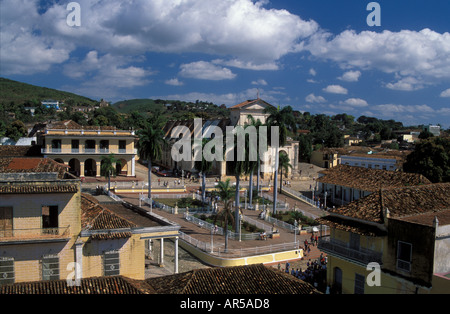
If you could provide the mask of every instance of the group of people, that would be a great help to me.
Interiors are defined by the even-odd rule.
[[[309,283],[313,286],[320,291],[325,291],[327,287],[326,286],[327,261],[327,257],[322,253],[318,259],[311,260],[311,259],[308,260],[306,269],[298,268],[294,269],[294,267],[291,268],[289,262],[286,263],[286,267],[285,272],[289,273],[297,278]],[[280,265],[277,266],[280,268]]]
[[[309,242],[308,239],[305,239],[304,242],[304,253],[309,254],[311,250],[311,245],[313,246],[317,246],[318,244],[318,235],[313,233],[312,232]]]
[[[183,184],[181,183],[183,182],[179,179],[177,179],[173,181],[173,185],[175,186]],[[162,184],[164,187],[168,187],[169,185],[169,181],[163,181]],[[158,179],[158,186],[161,186],[161,179]]]

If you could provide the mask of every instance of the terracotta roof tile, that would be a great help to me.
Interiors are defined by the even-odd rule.
[[[415,186],[396,188],[382,189],[354,202],[342,207],[329,209],[329,212],[349,217],[377,223],[384,223],[384,210],[388,208],[390,217],[396,219],[429,213],[437,213],[445,211],[450,208],[450,183],[441,183],[439,184],[434,184]]]
[[[259,99],[247,100],[231,107],[229,108],[232,109],[241,108],[247,105],[259,102],[261,102],[269,106],[273,107],[274,106],[270,104],[263,100],[258,98]]]
[[[110,239],[131,237],[131,232],[127,229],[136,227],[136,225],[125,219],[116,215],[106,207],[93,200],[88,194],[82,193],[81,200],[81,225],[83,230],[104,231],[90,236],[94,239]],[[125,229],[127,230],[120,230]]]
[[[338,165],[338,166],[319,172],[325,175],[317,179],[318,182],[338,185],[370,192],[375,192],[381,188],[392,187],[412,186],[422,184],[430,184],[431,182],[422,175],[397,171],[392,171],[344,165]]]
[[[0,185],[0,194],[31,194],[54,193],[75,193],[79,190],[76,184],[66,184],[62,185],[54,184],[48,185],[50,184],[37,184],[32,185],[16,185],[12,184]]]
[[[152,286],[157,293],[168,294],[321,294],[313,286],[293,276],[277,270],[273,268],[259,264],[257,265],[252,265],[217,268],[198,269],[180,274],[148,279],[147,283]]]
[[[71,287],[68,285],[66,280],[28,282],[0,286],[0,294],[147,294],[154,293],[153,289],[143,281],[134,280],[121,276],[112,276],[110,277],[102,277],[84,278],[80,280],[80,285]]]
[[[0,173],[31,173],[54,172],[58,173],[58,178],[63,178],[67,171],[69,167],[66,165],[57,162],[49,158],[27,157],[7,157],[3,158],[0,158]]]

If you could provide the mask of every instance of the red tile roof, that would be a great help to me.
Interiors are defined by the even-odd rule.
[[[69,166],[59,163],[49,158],[29,157],[7,157],[5,158],[0,158],[0,173],[31,173],[54,172],[58,173],[58,178],[63,178],[67,171]]]
[[[241,108],[247,105],[255,103],[262,102],[264,104],[268,106],[274,107],[274,106],[261,99],[257,98],[259,99],[249,100],[247,100],[243,102],[238,104],[231,107],[230,108],[230,109],[234,109]]]
[[[329,209],[329,212],[348,217],[355,218],[371,222],[380,223],[384,223],[384,213],[385,209],[389,210],[390,218],[402,218],[430,213],[438,213],[450,209],[450,183],[442,183],[438,184],[433,184],[396,188],[382,189],[354,202],[342,207]]]
[[[313,286],[289,274],[277,270],[271,267],[267,267],[261,264],[251,265],[217,268],[213,268],[199,269],[175,275],[153,278],[146,280],[149,285],[158,293],[167,294],[321,294]]]
[[[47,184],[41,184],[35,183],[37,184],[30,185],[12,184],[0,185],[0,194],[32,194],[55,193],[75,193],[79,190],[76,184],[66,184],[62,185],[54,184],[49,185]]]
[[[105,206],[98,203],[95,198],[84,193],[82,193],[81,200],[81,225],[83,230],[98,231],[101,231],[90,236],[93,239],[109,239],[126,238],[131,236],[130,228],[136,227],[136,225],[125,219],[116,215]]]
[[[318,182],[337,185],[370,192],[374,192],[382,188],[393,187],[412,186],[422,184],[430,184],[431,182],[422,175],[397,171],[392,171],[351,166],[341,164],[335,167],[319,172],[325,175],[317,179]]]
[[[80,280],[80,285],[71,287],[68,284],[66,280],[26,282],[0,286],[0,294],[147,294],[154,293],[153,289],[143,281],[134,280],[121,276],[112,276],[110,277],[102,277],[84,278]]]

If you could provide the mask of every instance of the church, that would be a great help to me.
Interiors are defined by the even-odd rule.
[[[269,115],[263,111],[268,107],[272,105],[257,97],[257,99],[245,101],[230,108],[230,117],[225,119],[207,120],[202,120],[202,134],[204,138],[210,138],[213,127],[219,127],[224,135],[227,127],[245,126],[250,123],[249,114],[255,121],[260,120],[264,125]],[[193,138],[194,136],[194,119],[186,120],[168,121],[163,128],[165,138],[168,144],[163,148],[162,159],[155,162],[170,170],[180,173],[184,170],[184,173],[194,173],[199,172],[195,169],[193,160],[189,161],[182,160],[178,162],[174,161],[171,154],[173,145],[180,139],[172,136],[174,128],[182,126],[187,127],[190,131]],[[286,146],[279,147],[279,153],[288,155],[292,169],[289,169],[289,176],[298,170],[298,164],[299,142],[288,137]],[[273,179],[273,171],[268,171],[275,163],[275,151],[269,147],[262,160],[265,160],[261,166],[261,177],[265,179]],[[228,169],[226,161],[214,161],[211,172],[206,175],[212,176],[222,180],[229,176],[233,176],[232,172]]]

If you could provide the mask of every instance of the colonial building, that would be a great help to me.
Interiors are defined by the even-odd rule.
[[[258,99],[245,101],[230,108],[230,119],[203,120],[201,132],[204,138],[211,138],[214,126],[222,129],[222,133],[225,137],[226,127],[244,126],[250,122],[249,115],[253,117],[255,121],[259,120],[264,124],[269,114],[264,113],[264,109],[272,105],[259,98]],[[175,162],[171,155],[173,144],[180,139],[171,135],[175,127],[184,126],[190,130],[192,138],[194,137],[194,120],[186,120],[184,121],[168,121],[164,128],[165,137],[169,145],[165,147],[162,159],[158,163],[171,170],[182,170],[192,172],[196,172],[194,165],[194,161],[187,161]],[[298,153],[299,145],[298,141],[287,138],[287,145],[279,148],[279,153],[283,153],[288,155],[292,168],[288,171],[297,172],[299,158]],[[270,143],[267,143],[269,148],[264,155],[265,162],[261,167],[261,173],[262,177],[270,177],[274,174],[270,170],[275,163],[275,152],[270,147]],[[215,161],[213,164],[213,169],[210,174],[222,177],[233,175],[227,167],[226,161]],[[268,134],[271,131],[267,130]]]
[[[344,205],[364,197],[383,188],[410,186],[432,183],[426,178],[423,175],[396,171],[380,170],[344,165],[341,165],[332,168],[320,171],[317,181],[317,194],[323,198],[327,197],[327,204],[329,208],[332,205]]]
[[[380,189],[366,197],[339,208],[332,208],[329,215],[317,220],[331,228],[330,235],[321,237],[318,248],[328,254],[327,271],[327,282],[333,293],[354,294],[352,293],[381,294],[448,293],[450,289],[450,221],[450,183],[444,183],[384,189]]]
[[[81,193],[80,180],[67,172],[68,167],[49,158],[10,157],[0,159],[0,285],[31,281],[68,280],[75,283],[78,279],[101,276],[115,276],[120,275],[135,279],[145,279],[145,254],[151,239],[159,239],[163,246],[163,239],[172,238],[175,242],[177,248],[179,227],[153,214],[148,214],[138,207],[122,202],[116,202],[112,204],[100,204],[92,196]],[[175,267],[177,267],[177,250],[175,250]]]
[[[47,126],[43,132],[39,132],[38,137],[38,144],[42,146],[42,156],[51,158],[70,167],[70,172],[78,177],[97,177],[101,176],[101,166],[102,158],[110,154],[114,154],[115,158],[119,160],[116,164],[116,174],[126,176],[135,177],[135,164],[137,152],[135,148],[135,144],[136,136],[134,130],[119,130],[114,127],[82,126],[70,120],[67,121],[57,122]]]

